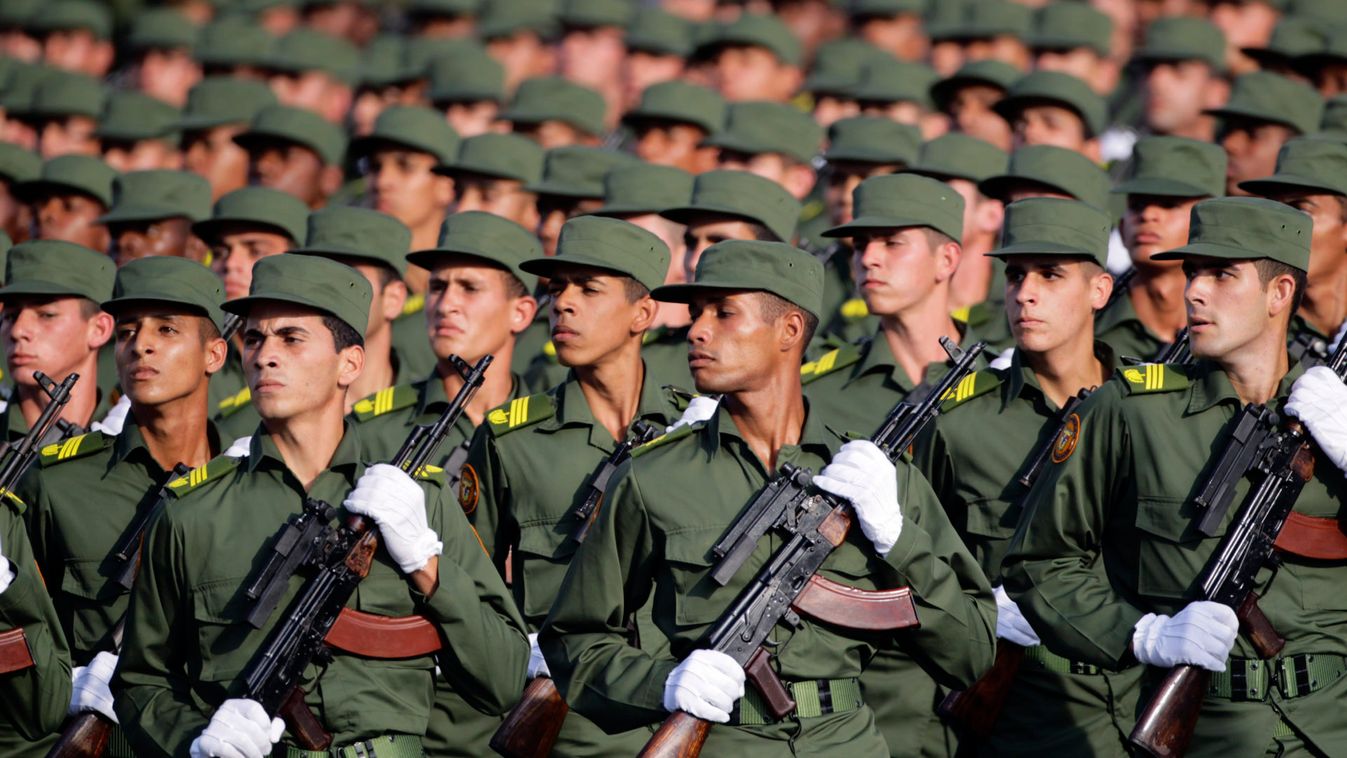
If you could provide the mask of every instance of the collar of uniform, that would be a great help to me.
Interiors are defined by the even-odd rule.
[[[861,360],[849,379],[848,383],[871,371],[887,371],[888,379],[905,394],[911,392],[917,385],[911,382],[902,368],[898,365],[881,326],[869,340]],[[959,346],[968,346],[974,343],[977,337],[974,329],[965,322],[955,319],[954,324],[960,335]],[[937,377],[938,368],[952,366],[951,362],[948,359],[927,364],[925,377]]]
[[[356,427],[347,419],[343,419],[343,437],[335,450],[326,470],[337,470],[344,474],[353,483],[361,463],[361,445]],[[249,472],[253,472],[264,463],[285,469],[289,469],[265,425],[260,425],[252,437],[247,466]]]
[[[538,429],[545,432],[556,431],[568,425],[583,425],[599,432],[597,439],[592,430],[590,442],[603,449],[610,449],[615,444],[608,436],[608,432],[597,423],[573,369],[568,371],[565,380],[551,391],[557,406],[553,416],[539,424]],[[648,369],[643,368],[643,380],[635,419],[654,419],[665,425],[673,422],[669,417],[671,408],[663,389],[655,381]]]
[[[1227,375],[1216,363],[1206,360],[1197,361],[1192,371],[1193,377],[1187,409],[1188,414],[1200,413],[1224,401],[1232,401],[1237,407],[1242,404]],[[1284,398],[1289,395],[1292,385],[1306,370],[1302,364],[1292,361],[1288,358],[1289,370],[1279,382],[1276,398]]]
[[[1043,397],[1042,389],[1033,371],[1022,362],[1020,350],[1016,349],[1012,354],[1010,367],[1006,371],[1006,390],[1002,394],[1001,410],[1003,411],[1014,400],[1020,397],[1027,388]],[[1103,364],[1105,377],[1110,376],[1119,368],[1118,359],[1109,345],[1096,339],[1093,344],[1093,355]]]
[[[722,436],[736,440],[747,451],[748,447],[725,404],[721,401],[716,412],[708,421],[701,437],[703,447],[710,459],[722,445]],[[841,441],[839,435],[826,427],[822,419],[809,412],[807,397],[805,401],[806,417],[797,447],[812,449],[827,460]]]
[[[123,426],[122,432],[115,437],[112,448],[112,453],[108,462],[109,470],[127,458],[136,451],[142,451],[145,460],[152,462],[157,469],[159,464],[153,460],[138,424],[135,420],[133,410],[129,410]],[[219,431],[213,422],[208,419],[206,430],[210,449],[223,451],[224,447],[220,443]]]

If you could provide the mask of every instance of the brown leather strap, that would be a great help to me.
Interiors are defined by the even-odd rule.
[[[330,646],[349,653],[377,659],[398,659],[425,656],[439,651],[443,646],[438,628],[422,615],[414,615],[403,617],[388,617],[365,613],[344,607],[324,640]]]
[[[1292,511],[1274,543],[1275,547],[1280,551],[1301,557],[1319,560],[1347,560],[1347,533],[1344,533],[1342,522],[1335,518],[1313,517]]]
[[[908,587],[881,591],[868,591],[831,581],[815,574],[791,604],[794,610],[811,618],[848,629],[877,631],[901,629],[920,625]]]
[[[0,675],[22,670],[33,666],[34,663],[23,628],[18,628],[0,634]]]

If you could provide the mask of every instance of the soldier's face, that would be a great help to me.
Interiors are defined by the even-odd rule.
[[[124,310],[118,314],[115,332],[115,355],[120,387],[136,406],[156,406],[205,391],[209,377],[223,365],[226,349],[223,339],[206,337],[212,330],[205,317],[156,306],[142,306]]]
[[[1191,350],[1195,357],[1223,362],[1254,346],[1261,349],[1260,338],[1266,339],[1279,308],[1283,313],[1289,307],[1291,288],[1283,286],[1278,280],[1291,277],[1279,277],[1267,286],[1261,282],[1255,264],[1248,260],[1233,261],[1209,258],[1189,258],[1182,263],[1188,281],[1185,291]]]
[[[217,199],[222,195],[245,186],[248,180],[249,157],[246,151],[233,141],[233,137],[245,130],[245,125],[224,125],[201,131],[185,133],[183,137],[183,158],[184,168],[204,177],[211,184],[213,199]]]
[[[320,157],[312,149],[293,143],[273,143],[259,146],[249,151],[249,177],[251,183],[285,192],[298,198],[313,208],[321,204],[326,195],[323,180],[324,166]]]
[[[475,362],[485,355],[497,353],[532,321],[537,305],[532,296],[519,294],[511,287],[518,284],[510,273],[472,258],[445,258],[431,269],[427,287],[425,310],[429,336],[434,353],[443,361],[453,353],[470,362]]]
[[[1085,335],[1092,334],[1093,311],[1104,306],[1112,289],[1112,278],[1096,265],[1082,261],[1055,256],[1015,256],[1006,261],[1006,307],[1008,320],[1018,348],[1029,353],[1047,353]]]
[[[567,220],[576,216],[592,212],[602,206],[602,200],[591,198],[575,198],[547,195],[538,198],[537,207],[539,218],[536,233],[542,243],[545,255],[550,256],[555,255],[556,248],[561,230]]]
[[[634,151],[637,156],[652,164],[674,166],[693,173],[702,173],[715,167],[718,151],[712,147],[699,147],[700,143],[706,136],[706,132],[695,125],[676,123],[651,123],[639,127]]]
[[[432,172],[437,160],[429,153],[401,150],[379,150],[370,155],[366,164],[366,174],[369,180],[369,195],[374,209],[392,216],[412,229],[419,229],[431,225],[438,227],[453,199],[453,179]]]
[[[179,217],[148,222],[115,224],[112,231],[114,241],[112,253],[119,267],[139,258],[155,256],[168,256],[181,257],[187,254],[188,245],[191,238],[190,223],[188,219]]]
[[[899,164],[879,164],[844,161],[831,161],[825,171],[825,203],[834,226],[849,223],[853,218],[853,191],[864,180],[871,177],[895,172],[899,168]]]
[[[973,84],[962,87],[953,94],[949,102],[948,111],[958,131],[973,137],[981,139],[1008,151],[1011,147],[1012,137],[1010,125],[998,114],[991,107],[1005,96],[1004,90],[994,86]]]
[[[175,170],[181,167],[182,160],[180,152],[165,141],[154,139],[127,142],[103,142],[103,160],[116,170],[123,173],[131,171],[163,169]]]
[[[224,282],[226,300],[247,296],[250,288],[253,266],[260,259],[285,252],[292,246],[289,238],[279,233],[249,229],[245,226],[238,226],[220,234],[211,246],[212,256],[211,268]]]
[[[936,285],[948,282],[957,268],[960,255],[959,246],[947,244],[932,245],[933,236],[924,228],[913,227],[882,232],[856,238],[854,258],[857,283],[870,311],[882,317],[896,315],[921,306],[935,295]]]
[[[242,359],[254,406],[265,421],[284,421],[314,414],[333,407],[344,408],[346,390],[358,377],[365,361],[363,347],[353,346],[337,351],[333,334],[314,310],[284,303],[266,303],[252,307],[244,326]]]
[[[1012,125],[1014,146],[1018,147],[1038,145],[1049,145],[1079,152],[1085,150],[1087,137],[1084,124],[1078,115],[1067,108],[1054,105],[1037,105],[1023,108]]]
[[[88,155],[96,157],[100,155],[100,141],[95,134],[96,122],[91,118],[84,116],[72,116],[47,121],[41,128],[39,135],[40,151],[43,158],[48,159],[62,155],[71,154]]]
[[[651,85],[679,78],[683,74],[685,66],[684,59],[678,55],[659,55],[644,51],[632,51],[626,56],[622,83],[624,110],[629,110],[638,103],[641,93]]]
[[[1189,126],[1203,117],[1202,110],[1209,105],[1207,93],[1216,76],[1206,63],[1195,60],[1184,61],[1155,63],[1147,71],[1143,88],[1146,123],[1150,128],[1160,133],[1171,133]]]
[[[553,298],[549,316],[552,340],[560,363],[566,366],[593,366],[618,357],[622,349],[631,345],[633,336],[641,334],[652,322],[657,306],[651,298],[644,296],[634,301],[629,299],[626,290],[628,279],[595,268],[580,266],[565,266],[553,271],[548,280],[547,291]]]
[[[110,238],[106,227],[94,221],[107,210],[100,201],[78,192],[65,194],[52,194],[38,200],[34,205],[34,218],[36,226],[35,238],[45,240],[61,240],[75,243],[100,251],[106,251]]]
[[[1201,198],[1183,198],[1141,195],[1130,195],[1126,212],[1121,225],[1121,233],[1134,264],[1167,268],[1177,266],[1178,262],[1164,261],[1151,261],[1151,255],[1180,247],[1187,243],[1191,209]]]
[[[764,314],[763,294],[758,292],[741,292],[730,294],[700,294],[693,297],[688,307],[693,322],[690,327],[688,365],[698,391],[704,393],[731,393],[749,391],[761,385],[774,375],[783,356],[779,348],[784,317],[771,322]]]
[[[757,238],[754,227],[751,223],[738,219],[709,217],[704,219],[691,219],[684,233],[682,256],[684,268],[684,281],[692,281],[695,277],[696,266],[705,250],[716,243],[729,240],[753,240]]]
[[[781,63],[767,47],[746,46],[727,46],[716,56],[712,75],[716,87],[725,99],[732,102],[759,99],[779,101],[786,101],[797,90],[800,78],[799,68]]]
[[[1310,244],[1310,264],[1308,274],[1310,282],[1340,281],[1340,274],[1347,269],[1347,200],[1341,196],[1328,194],[1314,194],[1308,191],[1296,191],[1282,194],[1274,198],[1309,215],[1313,223]]]
[[[80,369],[82,363],[111,338],[112,318],[81,297],[15,297],[6,299],[0,319],[0,340],[3,344],[9,370],[16,384],[35,387],[34,371],[41,371],[57,381],[63,380],[69,373]]]
[[[457,199],[456,212],[477,211],[488,212],[510,220],[528,229],[534,229],[539,221],[536,195],[523,189],[523,182],[511,179],[502,179],[470,174],[457,174],[454,185]]]
[[[492,101],[476,101],[461,103],[451,103],[445,109],[446,120],[462,138],[466,138],[486,133],[492,130],[500,109],[498,104]]]
[[[1232,117],[1227,119],[1219,140],[1227,155],[1227,193],[1231,195],[1249,195],[1246,191],[1238,187],[1239,182],[1272,175],[1275,171],[1277,155],[1282,145],[1295,134],[1291,128],[1283,125]]]

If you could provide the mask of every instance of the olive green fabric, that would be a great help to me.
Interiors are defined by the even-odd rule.
[[[363,337],[367,325],[372,289],[367,279],[353,268],[331,260],[311,255],[279,255],[262,258],[254,266],[249,296],[226,301],[222,307],[228,312],[246,316],[249,309],[256,304],[279,302],[299,305],[332,315],[344,322]]]
[[[1012,153],[1005,173],[985,179],[979,183],[979,188],[985,195],[1006,201],[1013,191],[1026,185],[1032,188],[1044,188],[1050,191],[1063,193],[1103,210],[1108,210],[1110,184],[1107,174],[1091,160],[1077,152],[1054,146],[1036,145],[1019,148]]]
[[[783,64],[797,66],[802,63],[803,51],[800,41],[786,24],[775,16],[756,13],[745,12],[732,22],[715,26],[696,48],[697,57],[711,56],[725,46],[746,46],[763,48],[769,51]]]
[[[1148,63],[1174,62],[1188,60],[1202,61],[1218,72],[1225,71],[1225,37],[1222,31],[1212,23],[1204,19],[1189,17],[1165,17],[1154,20],[1147,28],[1142,44],[1134,54],[1135,59]]]
[[[583,146],[567,146],[550,149],[546,154],[541,181],[525,185],[525,189],[541,195],[550,195],[568,198],[584,198],[601,199],[604,193],[603,180],[608,172],[617,168],[635,164],[639,160],[627,154],[602,148]]]
[[[914,102],[927,110],[935,107],[930,93],[939,76],[933,69],[924,64],[899,60],[891,57],[880,57],[868,62],[864,67],[859,82],[848,92],[853,98],[864,103],[885,104],[901,102]]]
[[[99,303],[111,298],[114,284],[115,272],[112,260],[106,255],[73,243],[53,240],[35,240],[15,245],[6,256],[5,286],[0,289],[0,300],[13,296],[65,296],[84,297]]]
[[[1088,48],[1102,57],[1109,57],[1113,25],[1110,17],[1086,3],[1049,3],[1035,12],[1033,29],[1026,41],[1034,50],[1070,50],[1080,48]]]
[[[821,320],[824,315],[822,311],[823,265],[815,256],[785,243],[757,241],[729,240],[712,245],[704,251],[697,264],[694,282],[661,286],[652,291],[656,299],[668,302],[690,302],[690,298],[708,291],[766,291],[790,302]]]
[[[305,238],[309,210],[303,202],[289,193],[264,187],[244,187],[221,196],[216,202],[209,219],[195,223],[193,227],[193,233],[210,243],[225,229],[235,224],[262,228],[270,232],[283,234],[296,244],[302,243]]]
[[[1316,48],[1303,50],[1295,56],[1292,64],[1294,69],[1307,76],[1311,81],[1315,81],[1322,68],[1328,65],[1347,63],[1347,36],[1342,30],[1330,25],[1304,20],[1306,24],[1312,24],[1321,32],[1320,43]]]
[[[177,126],[181,131],[197,131],[230,124],[248,123],[265,107],[277,104],[275,96],[264,82],[227,77],[214,76],[203,79],[189,90],[186,103]]]
[[[175,146],[178,142],[177,125],[181,119],[181,112],[173,106],[155,98],[138,92],[128,91],[117,91],[110,94],[106,101],[95,133],[100,139],[115,141],[133,141],[159,139]]]
[[[676,167],[648,164],[640,164],[613,169],[604,178],[604,205],[595,211],[592,215],[622,216],[658,213],[672,207],[686,205],[691,199],[694,181],[693,175]]]
[[[1006,205],[1000,245],[986,255],[1002,259],[1023,255],[1038,256],[1049,255],[1088,258],[1101,267],[1107,264],[1111,219],[1095,207],[1080,201],[1055,198],[1029,198]]]
[[[209,318],[218,330],[223,330],[225,318],[221,305],[225,299],[221,280],[208,268],[188,259],[164,256],[155,256],[134,260],[124,265],[117,271],[112,298],[101,303],[102,308],[115,316],[124,307],[151,302],[185,307]]]
[[[436,172],[452,175],[460,172],[469,173],[495,178],[519,181],[527,185],[536,184],[542,180],[546,152],[535,142],[519,135],[486,133],[463,140],[454,161],[448,165],[436,167]]]
[[[348,153],[353,159],[366,156],[382,147],[408,148],[431,155],[441,165],[451,163],[456,156],[460,141],[457,134],[441,113],[430,108],[419,106],[392,106],[382,111],[375,122],[371,134],[351,140]]]
[[[858,38],[845,37],[823,43],[817,51],[801,90],[820,96],[837,96],[849,99],[854,88],[860,82],[864,68],[869,63],[885,55],[884,51]]]
[[[184,13],[172,8],[151,8],[142,11],[135,16],[125,42],[130,49],[138,51],[157,49],[191,49],[196,43],[199,32],[198,28]]]
[[[1006,91],[1023,76],[1023,72],[1004,62],[992,59],[985,59],[964,64],[953,74],[932,84],[930,90],[931,97],[936,107],[942,111],[947,111],[955,94],[967,86],[984,85]]]
[[[524,284],[526,291],[533,292],[538,280],[520,266],[525,261],[542,256],[542,247],[534,234],[508,219],[481,211],[468,211],[449,215],[442,224],[436,248],[411,252],[406,257],[409,262],[427,269],[434,268],[436,259],[447,255],[477,258],[510,271]]]
[[[727,105],[721,96],[711,89],[679,80],[673,80],[650,85],[643,91],[639,102],[623,116],[624,122],[637,126],[641,121],[658,121],[693,124],[711,134],[722,129],[726,119]]]
[[[1189,256],[1196,256],[1231,259],[1247,259],[1268,258],[1304,271],[1308,270],[1311,221],[1308,215],[1283,204],[1261,198],[1230,197],[1205,200],[1194,206],[1190,218],[1188,244],[1177,249],[1154,254],[1154,260],[1179,260]]]
[[[268,68],[281,73],[298,75],[311,71],[319,71],[347,84],[354,85],[358,80],[360,60],[358,50],[344,39],[301,26],[278,38],[268,57]]]
[[[206,220],[211,212],[211,186],[203,177],[192,172],[163,169],[126,172],[116,178],[113,185],[113,203],[109,211],[98,219],[97,223],[110,224],[146,222],[178,217],[194,222]]]
[[[370,41],[360,53],[356,80],[360,89],[376,90],[417,79],[423,71],[410,70],[407,59],[408,41],[395,35],[381,34]]]
[[[25,113],[28,117],[36,120],[65,118],[75,116],[82,116],[97,120],[101,114],[108,92],[101,82],[88,75],[49,68],[44,75],[39,85],[34,89],[31,102]]]
[[[809,163],[818,152],[824,134],[822,128],[807,114],[790,104],[765,101],[749,101],[730,104],[725,127],[704,140],[701,144],[748,155],[775,153],[783,155],[799,163]]]
[[[12,0],[0,8],[0,28],[7,28],[22,29],[29,23],[42,4],[41,0]]]
[[[112,35],[113,20],[110,7],[103,3],[90,0],[55,0],[41,6],[29,20],[27,26],[29,30],[41,33],[82,30],[90,33],[98,40],[108,40]]]
[[[1227,163],[1227,155],[1220,146],[1209,142],[1174,136],[1147,136],[1136,143],[1128,173],[1124,180],[1113,188],[1113,193],[1168,197],[1216,197],[1224,194]]]
[[[926,13],[931,4],[930,0],[851,0],[847,5],[847,10],[851,18],[855,20],[863,20],[876,17],[894,17],[907,14],[920,15]]]
[[[1116,297],[1112,297],[1109,303],[1095,315],[1095,333],[1096,339],[1109,345],[1119,358],[1145,361],[1158,359],[1169,345],[1169,341],[1157,334],[1143,323],[1136,311],[1129,292],[1120,292]]]
[[[595,90],[554,75],[529,78],[520,84],[507,108],[498,115],[499,119],[519,124],[536,124],[548,121],[561,121],[588,135],[603,134],[606,105],[602,95]]]
[[[113,197],[113,185],[117,172],[97,157],[69,154],[56,157],[43,162],[39,177],[17,184],[14,189],[21,198],[30,200],[41,194],[76,192],[90,196],[106,206],[111,206]]]
[[[0,179],[12,185],[23,182],[37,179],[40,175],[42,164],[41,158],[34,152],[11,143],[0,142]]]
[[[1309,56],[1324,50],[1331,30],[1322,23],[1311,18],[1288,16],[1279,20],[1273,30],[1271,37],[1263,47],[1244,47],[1240,50],[1259,64],[1264,69],[1285,66],[1293,66],[1301,56]]]
[[[1107,128],[1108,110],[1107,103],[1082,80],[1065,73],[1053,71],[1037,71],[1019,79],[993,107],[995,111],[1009,122],[1013,122],[1023,110],[1040,105],[1053,105],[1066,108],[1074,112],[1081,120],[1088,138],[1100,135]]]
[[[776,183],[750,173],[741,171],[719,170],[701,174],[695,179],[691,202],[685,206],[667,209],[660,215],[685,225],[705,216],[725,216],[742,219],[762,225],[782,242],[790,241],[794,237],[796,224],[800,214],[800,205],[786,190]]]
[[[1324,112],[1321,122],[1321,130],[1340,138],[1347,133],[1347,95],[1337,95],[1325,102]]]
[[[386,266],[403,278],[407,270],[407,256],[411,241],[411,231],[400,221],[390,215],[369,209],[354,207],[332,207],[314,211],[308,216],[306,232],[303,245],[290,251],[291,253],[330,258],[337,260],[346,259]]]
[[[893,230],[909,227],[930,227],[957,241],[962,240],[964,205],[963,197],[946,183],[927,177],[909,173],[870,177],[861,182],[854,191],[854,217],[852,221],[824,232],[824,236],[832,237],[864,235],[877,230]]]
[[[924,143],[917,161],[905,170],[909,173],[914,173],[942,180],[961,179],[977,183],[1006,172],[1009,164],[1009,154],[988,142],[959,133],[950,133]]]
[[[557,3],[553,0],[494,0],[483,5],[482,13],[477,22],[477,32],[483,40],[488,40],[510,37],[522,32],[530,32],[544,38],[552,36],[558,30]]]
[[[10,66],[10,70],[4,77],[3,88],[0,92],[0,105],[6,109],[7,114],[26,117],[31,115],[32,104],[38,87],[42,85],[51,70],[39,64],[31,64],[15,61]]]
[[[406,5],[408,14],[414,17],[441,17],[452,18],[478,15],[484,4],[481,0],[410,0]]]
[[[246,131],[233,138],[235,142],[246,149],[256,147],[271,141],[276,141],[297,144],[314,151],[325,164],[336,165],[341,162],[346,146],[346,136],[340,127],[325,120],[315,112],[283,105],[270,105],[257,112]]]
[[[1224,106],[1203,112],[1223,118],[1239,118],[1288,126],[1301,134],[1308,134],[1318,130],[1323,110],[1323,102],[1318,93],[1308,85],[1270,72],[1257,71],[1241,75],[1235,79],[1229,100]]]
[[[561,0],[558,17],[564,27],[585,29],[601,27],[625,27],[630,23],[635,11],[635,4],[629,0]]]
[[[468,47],[454,53],[433,58],[429,68],[429,100],[439,108],[455,103],[468,103],[482,101],[501,103],[505,101],[505,73],[503,65],[478,48]]]
[[[651,291],[663,284],[668,273],[670,254],[668,247],[659,237],[640,227],[622,220],[589,215],[570,219],[562,227],[554,256],[542,256],[523,261],[520,266],[524,271],[548,278],[557,266],[590,266],[630,277]]]
[[[1272,196],[1285,192],[1308,191],[1317,193],[1347,196],[1347,143],[1338,140],[1309,137],[1301,137],[1287,141],[1279,151],[1275,172],[1272,176],[1241,182],[1240,188],[1255,195]]]
[[[920,130],[911,125],[898,123],[888,118],[869,116],[856,116],[835,121],[828,129],[827,147],[822,157],[829,162],[842,161],[861,163],[890,164],[906,167],[916,162],[922,141]]]
[[[625,40],[628,51],[645,53],[653,55],[685,57],[691,53],[694,45],[695,29],[694,23],[656,7],[641,7],[636,12],[626,30]]]
[[[203,66],[225,68],[240,66],[265,66],[272,60],[272,51],[276,44],[276,37],[251,21],[247,19],[226,17],[205,26],[202,30],[193,55]]]

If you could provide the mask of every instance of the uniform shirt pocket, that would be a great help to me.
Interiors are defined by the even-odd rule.
[[[228,684],[245,668],[256,646],[261,643],[261,637],[249,644],[249,635],[263,635],[262,631],[255,629],[245,621],[250,602],[243,591],[248,580],[244,577],[212,580],[197,586],[191,591],[192,611],[197,633],[198,655],[189,657],[200,664],[198,676],[203,682]],[[274,626],[285,612],[288,599],[283,599],[274,612],[271,621]]]
[[[559,529],[556,523],[537,523],[521,527],[516,559],[516,573],[514,581],[523,583],[523,613],[527,619],[544,618],[549,611],[558,593],[569,563],[578,545],[570,536],[569,532]]]
[[[740,569],[729,587],[721,587],[710,578],[709,574],[715,559],[710,550],[728,526],[694,528],[668,533],[665,538],[665,556],[676,593],[674,600],[677,624],[684,626],[701,626],[714,622],[724,610],[738,589],[753,576],[755,561],[751,556]]]
[[[1137,496],[1135,526],[1138,531],[1138,591],[1145,596],[1169,599],[1183,599],[1198,581],[1222,535],[1208,537],[1197,530],[1197,508],[1182,498]],[[1217,531],[1224,533],[1224,526]],[[1231,508],[1239,508],[1236,502]]]

